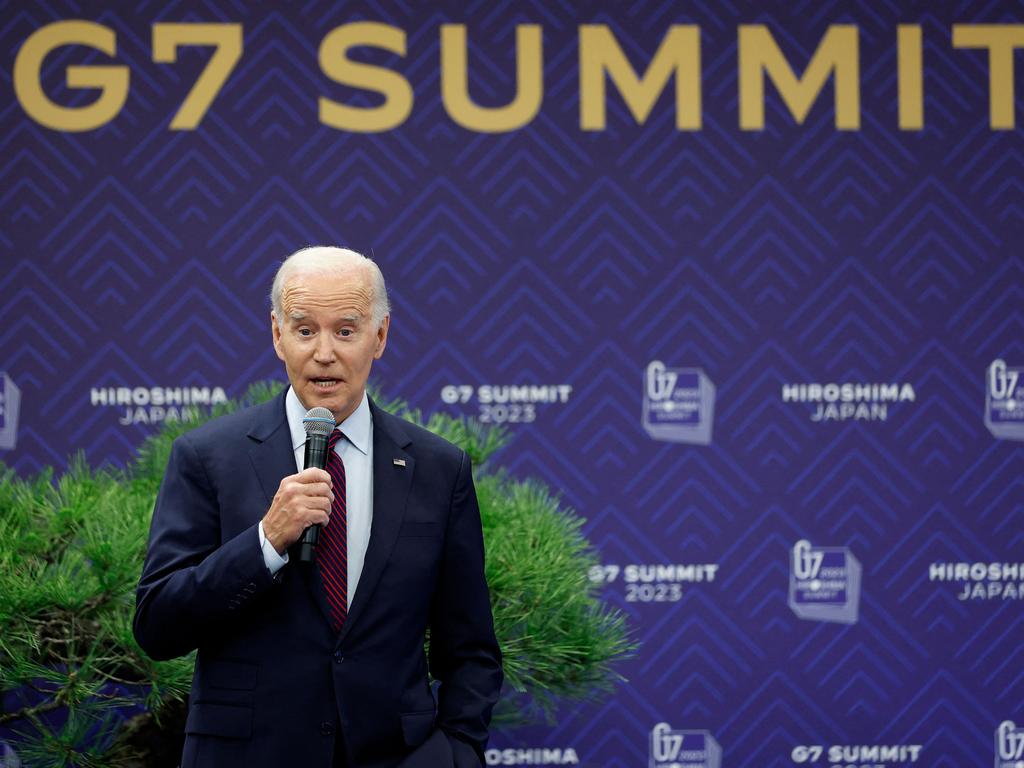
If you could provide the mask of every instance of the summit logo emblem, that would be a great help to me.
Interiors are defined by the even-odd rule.
[[[801,540],[794,545],[791,555],[791,568],[789,592],[789,604],[795,615],[802,619],[853,624],[857,622],[858,616],[861,581],[861,566],[848,547],[816,547],[806,540]]]
[[[1014,722],[1007,720],[1000,724],[995,735],[995,749],[996,755],[995,768],[1021,768],[1024,764],[1024,729],[1017,727]]]
[[[1003,359],[995,359],[988,368],[986,379],[985,425],[995,438],[1024,441],[1024,381],[1022,377],[1024,366],[1009,366]]]
[[[655,725],[650,734],[650,749],[649,768],[721,768],[721,747],[707,730],[674,730],[667,722]]]
[[[14,449],[17,439],[17,433],[20,408],[21,392],[7,373],[0,371],[0,449],[7,450]]]
[[[701,368],[669,368],[663,362],[656,360],[648,364],[645,373],[642,420],[643,429],[653,438],[662,441],[706,445],[711,444],[715,398],[715,387]]]

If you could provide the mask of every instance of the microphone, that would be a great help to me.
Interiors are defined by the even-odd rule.
[[[313,467],[326,470],[329,437],[336,425],[332,411],[323,407],[315,407],[308,410],[303,420],[303,428],[307,437],[304,452],[304,470]],[[315,558],[315,550],[321,525],[315,524],[305,529],[300,539],[299,560],[305,562],[313,562]]]

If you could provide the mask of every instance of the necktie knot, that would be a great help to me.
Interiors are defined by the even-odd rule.
[[[335,447],[339,440],[343,438],[344,436],[340,429],[335,428],[332,432],[329,437],[328,446],[329,450],[333,451]]]

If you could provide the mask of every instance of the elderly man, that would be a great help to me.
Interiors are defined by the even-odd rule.
[[[138,588],[134,630],[141,647],[155,659],[171,658],[198,649],[181,766],[436,768],[482,766],[489,719],[503,679],[484,574],[481,526],[468,456],[433,434],[377,409],[364,391],[371,365],[385,350],[390,320],[385,284],[376,264],[357,253],[337,248],[303,248],[283,262],[273,283],[271,325],[275,350],[285,366],[291,386],[275,400],[214,420],[176,440],[154,511],[148,552]],[[301,422],[307,410],[318,406],[329,409],[338,425],[329,443],[327,469],[302,469],[305,437]],[[301,562],[295,545],[309,525],[322,525],[314,563]],[[424,636],[429,626],[429,672],[440,684],[434,693],[429,685]]]

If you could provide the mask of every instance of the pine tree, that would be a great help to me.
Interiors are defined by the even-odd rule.
[[[171,712],[181,713],[191,684],[193,656],[155,663],[137,646],[131,631],[135,589],[142,565],[154,501],[174,438],[201,422],[168,424],[142,444],[134,461],[125,470],[89,467],[83,455],[73,457],[63,475],[47,470],[25,480],[0,464],[0,736],[12,744],[24,766],[154,766],[161,756],[145,753]],[[588,699],[619,681],[612,665],[636,652],[622,615],[602,604],[586,574],[598,559],[581,532],[584,521],[539,482],[515,479],[495,465],[494,455],[509,439],[502,429],[439,413],[427,418],[398,401],[377,404],[421,425],[464,448],[473,460],[485,540],[486,566],[497,636],[504,655],[505,687],[495,721],[516,724],[554,716],[559,701]],[[244,397],[204,413],[202,420],[272,397],[282,385],[265,382],[251,387]],[[162,755],[174,766],[177,754]]]

